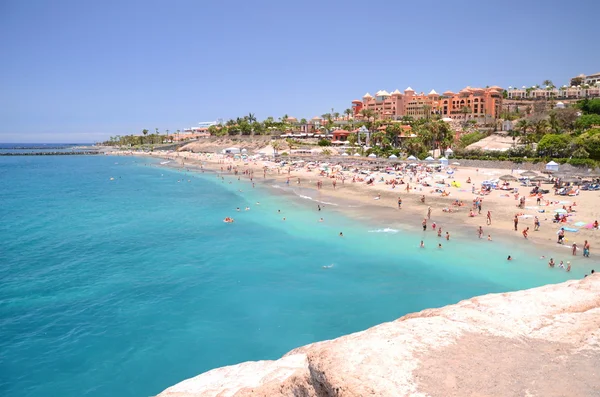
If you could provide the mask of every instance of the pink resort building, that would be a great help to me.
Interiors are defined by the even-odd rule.
[[[416,119],[426,117],[433,114],[437,114],[444,118],[461,119],[475,119],[479,121],[497,118],[501,112],[502,102],[502,88],[497,86],[486,88],[479,88],[467,87],[456,93],[449,91],[440,94],[433,90],[428,93],[416,93],[410,86],[402,92],[396,90],[390,93],[384,90],[379,91],[373,96],[368,93],[363,96],[362,100],[352,100],[352,106],[355,118],[360,119],[362,109],[368,109],[374,112],[378,119],[400,119],[406,115]]]

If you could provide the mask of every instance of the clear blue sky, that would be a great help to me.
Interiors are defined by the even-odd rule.
[[[455,1],[343,0],[202,1],[180,0],[162,1],[0,0],[0,142],[91,142],[119,134],[138,133],[143,129],[176,130],[219,118],[227,119],[254,112],[259,119],[286,114],[309,118],[334,109],[341,112],[368,91],[403,89],[409,86],[418,91],[457,89],[467,86],[539,84],[547,78],[560,85],[576,74],[600,72],[600,1],[462,0]]]

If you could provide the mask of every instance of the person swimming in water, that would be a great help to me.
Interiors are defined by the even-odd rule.
[[[549,263],[548,261],[548,266],[552,268],[555,266],[555,262],[554,262],[553,258],[550,258]]]
[[[507,260],[509,261],[513,260],[512,259],[511,255],[508,255]]]
[[[424,242],[422,239],[420,243],[420,248],[424,248],[425,247]]]
[[[343,237],[343,233],[341,231],[339,234],[340,237]]]

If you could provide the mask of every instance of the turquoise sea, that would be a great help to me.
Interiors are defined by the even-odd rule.
[[[275,359],[295,347],[357,331],[426,308],[443,306],[480,294],[514,290],[583,277],[585,270],[575,266],[572,274],[547,267],[533,247],[527,250],[501,240],[491,243],[457,235],[438,250],[435,233],[394,226],[402,222],[400,216],[387,222],[360,222],[344,215],[340,206],[328,205],[319,213],[314,202],[258,182],[254,190],[249,182],[228,176],[223,182],[213,174],[190,173],[160,166],[159,162],[130,156],[0,157],[0,395],[5,397],[152,396],[173,384],[213,368],[249,360]],[[227,215],[236,218],[234,225],[221,222]],[[426,249],[417,248],[420,240],[425,238]],[[507,252],[517,260],[506,262]]]

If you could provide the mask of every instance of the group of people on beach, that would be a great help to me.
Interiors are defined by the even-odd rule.
[[[540,230],[541,222],[537,215],[533,216],[533,225],[527,225],[523,228],[519,228],[520,220],[532,216],[520,213],[514,215],[514,231],[520,231],[524,238],[528,239],[531,232]],[[442,227],[435,222],[431,222],[432,206],[427,206],[426,215],[422,222],[422,229],[426,232],[429,228],[435,232],[439,238],[445,238],[449,242],[451,233],[442,230]],[[255,170],[239,168],[229,160],[222,160],[221,174],[230,173],[238,177],[242,174],[248,177],[254,186],[253,178]],[[473,199],[472,206],[469,211],[469,216],[473,218],[482,213],[484,195],[480,194]],[[582,256],[588,258],[590,254],[590,243],[586,239],[582,247],[575,243],[571,244],[572,255],[576,256],[578,250],[583,249]],[[563,223],[571,214],[575,213],[576,204],[569,205],[561,202],[564,213],[558,216],[558,221]],[[547,262],[550,268],[558,267],[568,271],[572,270],[570,261],[560,261],[556,264],[552,258]],[[413,175],[407,173],[407,182],[403,179],[391,184],[406,185],[407,191],[413,193],[409,183],[413,182]],[[483,226],[477,226],[476,231],[478,239],[483,239],[487,236],[487,241],[492,241],[491,234],[485,234]],[[549,206],[549,201],[544,199],[542,192],[538,189],[535,196],[539,206],[543,202]],[[557,235],[557,243],[564,244],[566,240],[565,235],[565,228],[561,228]],[[337,189],[336,183],[339,179],[341,185],[343,185],[345,177],[338,175],[340,179],[333,177],[330,182],[333,189]],[[287,184],[291,183],[291,166],[281,172],[280,167],[276,170],[278,174],[287,172]],[[492,211],[488,210],[484,212],[487,226],[492,225]],[[462,200],[456,199],[451,204],[456,210],[465,205]],[[517,194],[518,206],[525,208],[525,197]],[[397,196],[397,209],[402,209],[404,204],[403,197]],[[423,205],[426,201],[425,194],[420,194],[415,199]],[[315,182],[317,189],[323,189],[322,179],[308,181]],[[273,172],[269,167],[263,166],[263,175],[266,179],[267,172]],[[223,221],[227,223],[235,223],[234,219],[228,216]],[[589,225],[591,229],[598,229],[598,221],[594,221],[593,225]],[[425,241],[421,240],[419,246],[425,249]],[[449,204],[449,208],[442,209],[445,212],[451,212],[452,208]],[[378,193],[376,199],[380,199],[382,194]],[[318,222],[324,222],[324,218],[320,217]],[[338,236],[343,237],[344,233],[340,231]],[[417,180],[417,186],[421,181],[419,176]],[[515,259],[509,255],[506,260]],[[442,244],[438,242],[438,248],[442,248]],[[324,176],[331,178],[332,176],[328,174]],[[300,185],[299,177],[296,183]],[[285,216],[281,220],[286,221]],[[472,183],[471,179],[466,182]]]

